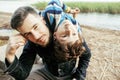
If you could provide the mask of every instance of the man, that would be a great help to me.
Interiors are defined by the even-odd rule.
[[[19,31],[21,33],[14,36],[10,38],[8,46],[6,52],[6,63],[8,67],[9,68],[5,71],[9,74],[16,78],[16,80],[23,80],[27,78],[30,72],[35,59],[37,53],[40,57],[41,57],[46,65],[44,66],[50,69],[49,70],[54,66],[54,57],[51,51],[53,51],[53,47],[50,47],[53,45],[53,41],[52,38],[53,38],[52,34],[54,33],[54,29],[57,28],[60,22],[55,20],[60,20],[55,17],[49,16],[52,15],[49,9],[47,7],[45,11],[45,12],[42,13],[42,15],[44,19],[35,12],[32,8],[28,7],[22,7],[24,8],[19,8],[14,14],[11,20],[11,24],[12,28],[13,28]],[[81,64],[77,67],[79,67],[73,77],[73,78],[77,78],[75,79],[79,80],[82,78],[84,79],[86,73],[86,69],[88,66],[89,61],[90,57],[90,52],[85,42],[83,43],[87,50],[86,53],[87,55],[82,56],[80,62]],[[23,45],[25,45],[23,52],[19,60],[17,58],[15,55],[16,50]],[[58,66],[57,66],[53,69],[51,73],[55,73],[55,76],[61,76],[61,72],[59,70],[59,63]],[[68,17],[69,20],[73,22],[72,23],[76,24],[76,21],[72,18],[67,15],[64,19],[67,17]],[[49,4],[53,4],[60,3],[59,0],[56,3],[54,0],[49,3]],[[61,14],[62,10],[60,8],[56,10],[54,10]],[[65,6],[65,5],[61,4],[61,6],[64,10]],[[44,80],[46,79],[42,79],[40,80]],[[79,27],[78,30],[80,30]],[[49,65],[53,64],[52,65],[52,66]],[[50,79],[50,77],[47,78]],[[62,17],[61,19],[63,19]],[[27,42],[26,40],[27,38]],[[42,76],[41,78],[43,78]]]

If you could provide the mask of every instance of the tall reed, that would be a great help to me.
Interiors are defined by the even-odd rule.
[[[66,2],[64,3],[72,8],[78,7],[81,11],[81,13],[95,12],[102,13],[118,14],[120,14],[120,2]],[[39,2],[41,3],[34,4],[32,5],[36,6],[36,8],[41,10],[45,8],[46,5],[47,7],[47,2]]]

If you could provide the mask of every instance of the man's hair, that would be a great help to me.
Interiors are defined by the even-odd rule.
[[[22,26],[24,21],[28,14],[36,14],[37,16],[37,12],[35,11],[36,10],[31,7],[27,6],[23,6],[23,7],[18,8],[14,13],[11,19],[11,23],[10,23],[12,28],[15,29],[16,29],[21,26]]]
[[[74,44],[70,44],[64,45],[65,44],[60,44],[59,41],[55,40],[54,43],[54,51],[55,49],[54,55],[57,61],[60,62],[68,61],[72,59],[76,59],[76,58],[81,56],[84,52],[85,50],[85,46],[84,48],[83,44],[81,40],[77,40]]]

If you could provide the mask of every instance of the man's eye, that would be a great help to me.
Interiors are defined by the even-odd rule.
[[[35,31],[38,27],[37,24],[34,28]]]
[[[25,33],[24,36],[27,37],[31,34],[30,31],[29,33]]]

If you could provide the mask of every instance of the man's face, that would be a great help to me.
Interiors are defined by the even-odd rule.
[[[45,24],[45,23],[42,18],[38,15],[37,17],[37,15],[29,14],[28,14],[24,21],[23,25],[17,28],[18,31],[26,38],[31,41],[44,47],[49,43],[50,34],[49,30]]]
[[[72,44],[76,42],[75,41],[79,40],[78,34],[77,27],[70,22],[71,21],[66,20],[64,21],[63,21],[61,25],[57,28],[57,30],[54,34],[54,39],[55,37],[57,41],[58,40],[61,44],[66,44],[64,45],[68,44]]]

